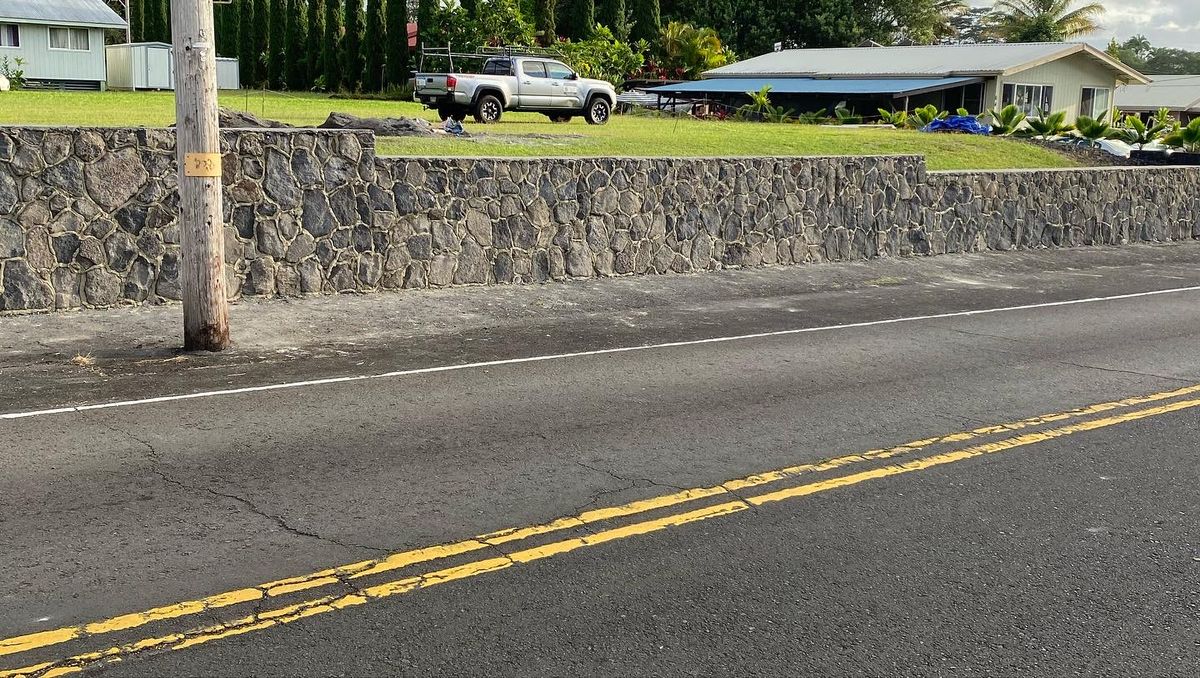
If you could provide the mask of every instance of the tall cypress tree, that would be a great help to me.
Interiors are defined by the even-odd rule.
[[[323,73],[326,89],[332,92],[338,91],[341,87],[341,65],[339,55],[339,49],[341,34],[342,0],[325,0],[325,16],[324,36],[322,42],[322,55]]]
[[[273,89],[283,89],[285,85],[285,54],[287,17],[288,11],[286,0],[269,0],[269,12],[267,30],[268,55],[266,71],[268,86]]]
[[[144,28],[144,40],[151,42],[170,42],[170,34],[168,25],[165,0],[143,0]]]
[[[310,88],[324,73],[322,56],[325,33],[324,0],[308,0],[307,52],[306,69],[306,80]]]
[[[366,9],[366,27],[363,53],[365,65],[363,74],[362,87],[364,91],[378,91],[382,90],[383,70],[385,57],[383,48],[385,31],[382,0],[367,0]]]
[[[593,32],[596,20],[594,0],[561,0],[558,10],[557,17],[558,29],[564,36],[573,40],[582,40],[588,38]]]
[[[257,43],[254,33],[254,20],[256,0],[240,0],[238,10],[238,50],[239,66],[241,82],[244,87],[253,87],[255,80],[255,65],[257,61]]]
[[[129,13],[129,17],[131,32],[131,39],[133,43],[144,42],[144,7],[143,0],[130,0]]]
[[[459,0],[459,3],[463,10],[465,10],[469,16],[473,18],[476,14],[477,0]]]
[[[548,46],[556,42],[558,36],[556,22],[556,0],[535,0],[534,9],[534,23],[535,29],[540,35],[540,40],[543,45]]]
[[[631,39],[636,40],[646,40],[653,43],[657,41],[662,27],[662,23],[659,0],[631,0],[633,24],[631,30]]]
[[[267,60],[269,36],[268,30],[270,9],[268,4],[271,0],[255,0],[253,26],[252,33],[254,37],[254,74],[253,83],[257,86],[267,82],[268,66]]]
[[[618,40],[625,41],[629,39],[630,33],[625,0],[598,0],[596,8],[597,22],[609,28]]]
[[[305,0],[288,0],[285,34],[285,78],[288,89],[295,91],[308,89],[308,67],[307,20],[307,6]]]
[[[354,91],[358,89],[363,76],[364,63],[362,50],[363,46],[363,23],[362,0],[345,0],[345,27],[341,47],[341,61],[343,70],[342,81],[342,86],[348,90]]]
[[[408,9],[406,0],[387,0],[385,9],[386,25],[385,52],[386,68],[383,86],[388,87],[401,87],[407,82],[410,66],[410,53],[408,37]]]
[[[215,38],[218,56],[230,57],[236,55],[238,47],[237,34],[237,7],[231,4],[220,4],[214,6]]]

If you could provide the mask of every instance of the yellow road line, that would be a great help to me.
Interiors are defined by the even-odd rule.
[[[757,506],[811,495],[874,480],[923,470],[1089,431],[1193,408],[1200,407],[1200,399],[1193,399],[1019,436],[956,450],[919,459],[758,495],[548,544],[496,557],[372,586],[355,593],[336,597],[328,596],[240,618],[227,623],[159,637],[149,638],[125,645],[8,671],[0,671],[0,678],[14,678],[37,675],[42,678],[76,673],[95,663],[117,661],[139,652],[157,649],[182,650],[225,638],[260,630],[406,593],[505,569],[590,547],[708,519],[726,516]]]
[[[88,623],[8,638],[0,640],[0,656],[15,654],[86,638],[140,627],[154,622],[174,619],[241,604],[323,587],[401,569],[416,564],[430,562],[532,537],[678,505],[705,498],[762,486],[807,473],[827,471],[864,461],[885,459],[922,450],[936,444],[961,442],[977,438],[1179,397],[1200,392],[1200,384],[1174,390],[1091,405],[1071,410],[909,442],[898,446],[834,458],[822,462],[798,465],[731,480],[713,487],[695,488],[611,507],[596,509],[542,524],[508,529],[477,536],[460,542],[437,545],[394,554],[378,559],[357,562],[259,585]]]

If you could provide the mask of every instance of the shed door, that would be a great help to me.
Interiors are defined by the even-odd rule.
[[[146,49],[146,87],[150,89],[161,89],[166,90],[172,88],[172,54],[170,48],[158,47],[151,47]]]

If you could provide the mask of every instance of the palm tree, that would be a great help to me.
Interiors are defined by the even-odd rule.
[[[1104,6],[1097,2],[1091,2],[1072,10],[1077,0],[998,0],[992,14],[995,36],[1010,42],[1057,42],[1097,32],[1101,28],[1097,21],[1105,12]]]

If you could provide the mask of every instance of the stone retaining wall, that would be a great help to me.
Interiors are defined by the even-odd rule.
[[[566,278],[676,272],[971,251],[1173,240],[1200,237],[1200,169],[1146,168],[954,173],[927,172],[921,157],[742,159],[377,159],[369,132],[223,131],[227,280],[231,295],[285,295],[475,284],[540,282]],[[0,128],[0,312],[113,305],[179,299],[179,236],[173,133],[169,130]]]

